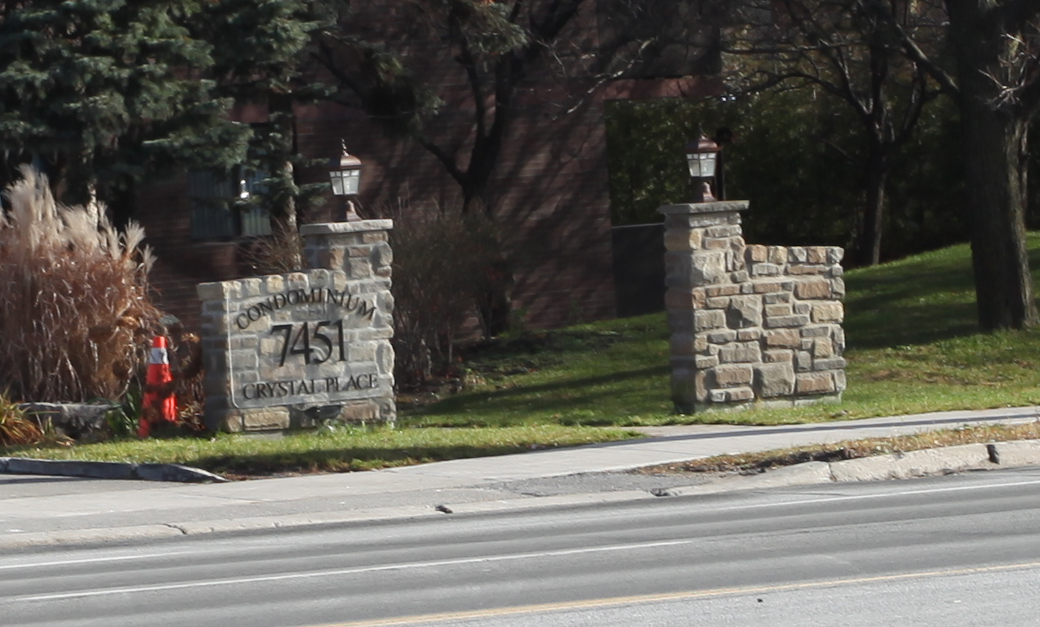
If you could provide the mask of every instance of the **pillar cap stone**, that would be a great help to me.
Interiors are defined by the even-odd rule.
[[[716,201],[714,202],[694,203],[667,205],[660,207],[657,211],[662,214],[667,215],[687,215],[715,213],[737,212],[747,210],[749,206],[749,201]]]
[[[393,226],[393,220],[387,219],[377,219],[375,220],[364,220],[352,222],[338,222],[307,224],[299,226],[300,236],[344,234],[391,230]]]

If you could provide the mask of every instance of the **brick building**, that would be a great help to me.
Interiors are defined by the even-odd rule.
[[[717,37],[713,28],[700,27],[687,3],[666,3],[655,14],[635,23],[618,20],[615,9],[621,0],[586,0],[558,37],[555,55],[543,54],[519,86],[490,187],[489,203],[507,244],[515,278],[513,307],[525,311],[529,325],[542,327],[610,317],[615,313],[604,103],[612,99],[682,97],[712,93],[716,84],[707,76],[718,66]],[[236,191],[196,173],[150,186],[140,195],[140,217],[158,261],[151,277],[161,305],[194,329],[199,321],[196,283],[237,278],[250,273],[247,261],[250,237],[267,231],[263,216],[222,217],[204,208],[205,200],[233,195]],[[341,139],[365,163],[360,200],[363,215],[374,218],[402,205],[414,210],[454,206],[461,202],[461,190],[434,155],[414,141],[389,138],[358,109],[331,103],[295,107],[297,142],[301,154],[314,158],[338,157]],[[427,126],[429,137],[465,167],[475,122],[473,98],[464,73],[437,37],[373,26],[392,24],[398,10],[392,0],[367,2],[353,22],[370,26],[361,34],[370,40],[384,38],[388,47],[402,54],[446,104]],[[597,50],[623,51],[650,33],[676,35],[662,38],[648,63],[593,67],[587,62]],[[324,222],[337,208],[335,198],[319,210],[301,217],[303,222]],[[263,121],[263,108],[245,108],[235,113],[245,122]],[[326,172],[299,172],[305,180],[320,180]],[[611,81],[595,81],[594,74],[612,74]]]

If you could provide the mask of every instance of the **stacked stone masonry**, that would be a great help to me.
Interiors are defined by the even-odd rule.
[[[747,245],[742,236],[740,213],[749,205],[742,201],[664,206],[659,211],[665,215],[666,278],[666,303],[671,334],[672,396],[677,410],[684,413],[757,404],[791,406],[823,400],[838,400],[846,386],[844,353],[843,308],[844,286],[841,247],[795,247]]]
[[[353,422],[392,422],[395,418],[392,335],[391,250],[387,237],[393,221],[373,220],[351,223],[314,224],[300,227],[305,243],[304,255],[310,271],[201,284],[196,288],[202,303],[202,334],[205,365],[206,423],[213,430],[244,431],[313,427],[326,420]]]

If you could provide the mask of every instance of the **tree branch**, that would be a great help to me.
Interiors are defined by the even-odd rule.
[[[1007,32],[1017,32],[1026,27],[1031,20],[1040,17],[1040,3],[1035,0],[1012,0],[990,10],[994,19],[1005,27]]]

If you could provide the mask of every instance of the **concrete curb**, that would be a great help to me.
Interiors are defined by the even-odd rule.
[[[204,470],[174,464],[138,464],[114,462],[99,462],[33,459],[29,458],[0,458],[0,473],[9,474],[22,474],[103,479],[161,481],[193,483],[225,482],[229,480]]]
[[[0,550],[69,545],[90,545],[213,534],[301,528],[324,525],[380,522],[461,514],[482,514],[607,503],[625,503],[664,497],[708,495],[743,490],[897,479],[948,474],[965,471],[1040,466],[1040,439],[987,444],[974,444],[885,455],[838,462],[809,462],[750,476],[729,476],[709,483],[650,492],[641,490],[583,493],[543,497],[525,497],[503,500],[431,504],[247,518],[189,522],[171,522],[136,526],[0,535]],[[0,472],[18,473],[18,469],[31,470],[32,474],[42,474],[52,464],[90,464],[82,462],[51,462],[41,465],[44,460],[21,460],[17,458],[0,458]],[[92,469],[123,473],[127,470],[113,466],[135,467],[135,473],[152,464],[103,464]],[[174,466],[178,473],[182,470],[209,476],[205,471]],[[168,469],[166,465],[153,465],[160,474]]]
[[[896,480],[948,474],[967,471],[1034,466],[1040,466],[1040,440],[1023,440],[988,444],[971,444],[882,455],[835,462],[809,462],[781,468],[757,475],[727,477],[705,484],[667,489],[659,492],[659,496],[686,496],[752,489],[833,483]]]

